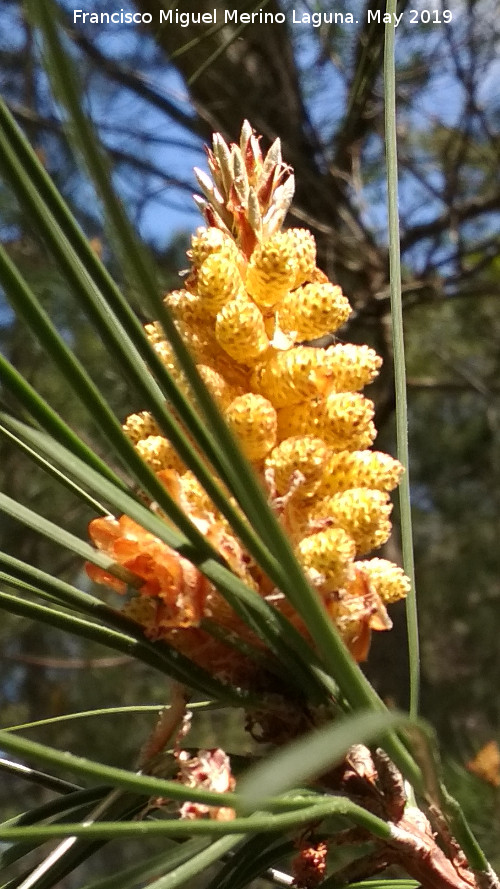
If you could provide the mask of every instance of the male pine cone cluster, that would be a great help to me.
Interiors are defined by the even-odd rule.
[[[192,266],[182,288],[166,295],[165,302],[191,351],[203,379],[266,490],[311,584],[316,588],[344,640],[357,661],[367,657],[371,630],[391,627],[385,606],[407,595],[410,583],[400,568],[383,558],[363,558],[386,542],[391,532],[389,492],[397,485],[403,468],[395,458],[370,448],[376,436],[373,403],[360,392],[377,375],[382,359],[368,346],[338,343],[322,349],[305,344],[343,326],[351,311],[347,298],[316,266],[315,238],[305,229],[280,230],[293,194],[293,175],[282,159],[278,140],[263,158],[256,135],[245,121],[239,145],[227,145],[218,133],[208,154],[212,178],[196,171],[204,197],[196,199],[208,225],[196,231],[188,255]],[[243,663],[244,656],[198,627],[204,616],[247,639],[250,633],[208,581],[192,565],[124,515],[119,520],[95,519],[89,527],[93,543],[142,579],[138,594],[125,607],[152,638],[163,638],[213,672],[232,680],[251,675],[251,665]],[[197,527],[204,532],[239,577],[302,627],[289,605],[249,557],[192,473],[187,470],[149,413],[131,414],[123,428],[147,463],[169,487]],[[160,325],[150,324],[145,329],[159,355],[180,386],[188,389]],[[123,592],[123,584],[100,569],[89,566],[90,576]]]

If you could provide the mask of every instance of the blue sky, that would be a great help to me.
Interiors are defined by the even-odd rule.
[[[197,189],[192,169],[195,165],[206,167],[201,143],[158,110],[130,93],[123,92],[119,99],[114,91],[108,93],[100,80],[98,91],[92,81],[86,95],[91,96],[90,108],[105,143],[114,148],[123,149],[153,163],[170,176],[189,183],[193,192]],[[345,98],[345,85],[342,71],[350,57],[356,26],[347,27],[338,48],[338,58],[331,63],[314,66],[318,48],[319,30],[307,25],[298,25],[291,30],[297,57],[304,74],[304,92],[311,119],[327,139],[342,115]],[[458,122],[463,110],[463,97],[457,83],[441,29],[412,28],[404,24],[396,31],[396,46],[398,54],[403,52],[408,37],[428,53],[440,39],[441,45],[429,87],[413,97],[411,110],[400,110],[400,122],[421,131],[438,120],[450,126]],[[140,218],[140,232],[160,247],[165,246],[177,231],[193,230],[201,220],[188,191],[178,191],[162,176],[149,179],[150,194]],[[115,53],[126,62],[140,42],[147,62],[154,50],[154,44],[129,26],[81,25],[84,35],[96,40],[100,50],[107,55]],[[156,66],[152,75],[154,88],[185,112],[191,113],[187,89],[173,66]],[[402,176],[400,197],[402,209],[412,208],[414,221],[425,221],[437,211],[436,203],[412,177]],[[361,169],[361,182],[364,192],[360,195],[366,219],[378,232],[380,238],[384,239],[386,214],[384,188],[365,186]],[[7,3],[0,11],[0,41],[22,48],[23,30]],[[480,80],[479,97],[487,104],[498,95],[500,64],[500,59]],[[61,0],[68,12],[82,7],[89,11],[103,8],[97,0]],[[118,172],[115,183],[125,196],[134,188],[134,177]],[[464,10],[461,0],[452,0],[450,7],[455,17],[454,27],[460,28]],[[360,0],[354,0],[349,4],[336,3],[335,8],[347,7],[357,16],[364,3]],[[116,10],[134,10],[133,4],[116,0]],[[374,139],[371,150],[381,153],[381,140]],[[299,0],[294,6],[299,13],[309,7]],[[479,3],[486,13],[491,7],[490,0],[483,0]],[[307,75],[314,67],[314,80],[309,80]],[[110,120],[119,132],[110,131]],[[143,142],[143,138],[152,136],[154,141]],[[90,189],[84,200],[92,200]],[[427,4],[413,3],[417,9]]]

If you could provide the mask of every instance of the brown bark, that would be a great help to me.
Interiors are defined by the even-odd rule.
[[[320,784],[343,794],[385,821],[390,827],[391,837],[390,841],[376,841],[376,850],[365,857],[356,860],[338,875],[340,884],[344,875],[347,881],[371,878],[382,869],[391,865],[397,865],[422,884],[424,889],[499,889],[499,881],[493,871],[473,873],[461,848],[451,831],[451,825],[436,805],[429,806],[429,817],[420,809],[407,804],[403,778],[395,766],[383,751],[377,750],[373,753],[362,744],[351,748],[342,764],[321,779]],[[332,843],[355,844],[366,842],[369,835],[366,831],[354,828],[332,839]]]

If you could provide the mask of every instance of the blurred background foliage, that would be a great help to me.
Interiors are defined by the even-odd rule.
[[[493,0],[453,0],[451,23],[444,23],[442,4],[432,4],[434,21],[428,24],[419,19],[423,4],[402,2],[397,10],[404,14],[397,32],[401,236],[417,579],[422,645],[422,712],[436,727],[450,761],[450,789],[469,802],[491,861],[500,820],[498,790],[487,790],[461,767],[479,746],[499,735],[500,617],[500,401],[499,119],[498,15]],[[292,24],[292,13],[332,12],[332,3],[271,0],[260,5],[263,13],[286,12],[287,24],[224,25],[224,10],[248,10],[243,0],[182,0],[181,11],[217,11],[218,27],[159,25],[160,0],[136,0],[122,9],[152,14],[152,25],[90,24],[72,20],[77,3],[59,0],[67,41],[85,84],[85,103],[112,161],[115,185],[162,271],[165,288],[177,287],[190,232],[200,223],[193,204],[193,165],[204,166],[203,144],[214,130],[235,140],[246,117],[268,144],[280,135],[284,158],[294,166],[298,191],[288,223],[310,227],[317,239],[320,263],[332,281],[340,283],[355,309],[340,337],[374,345],[385,360],[382,374],[370,393],[378,408],[379,447],[394,452],[392,371],[386,233],[382,82],[383,26],[368,20],[368,12],[385,11],[384,2],[336,2],[335,11],[346,16],[345,24]],[[96,647],[10,616],[0,626],[2,676],[0,695],[3,725],[102,706],[163,701],[167,692],[146,668]],[[38,42],[20,0],[3,0],[0,9],[0,89],[85,231],[143,318],[140,294],[131,290],[116,263],[92,188],[75,163],[41,64]],[[8,191],[0,189],[0,230],[3,243],[121,418],[143,406],[135,403],[86,319],[77,310],[39,240]],[[0,309],[1,349],[66,420],[99,448],[96,432],[26,330],[2,302]],[[2,440],[0,470],[2,490],[84,537],[91,513]],[[152,720],[146,715],[126,721],[117,752],[115,723],[89,720],[59,725],[71,749],[119,765],[131,762]],[[376,639],[366,670],[382,695],[404,708],[407,700],[404,611],[395,609],[395,630]],[[35,565],[86,584],[80,565],[49,543],[0,518],[1,547]],[[199,719],[201,743],[224,744],[224,729],[236,748],[232,726]],[[117,12],[116,0],[88,0],[86,12]],[[397,530],[388,557],[398,560]]]

